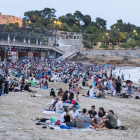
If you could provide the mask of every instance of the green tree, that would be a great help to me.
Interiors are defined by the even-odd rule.
[[[91,45],[94,40],[94,35],[92,33],[90,36],[89,34],[87,40],[91,42]]]
[[[125,49],[126,49],[126,50],[130,48],[130,47],[129,43],[122,43],[120,46]]]
[[[108,49],[109,47],[109,46],[105,44],[101,44],[100,48]]]
[[[128,42],[128,44],[133,50],[135,46],[136,48],[136,44],[137,45],[135,41],[132,41]]]
[[[91,22],[91,16],[89,15],[84,15],[83,19],[84,25],[85,27],[89,25]]]
[[[140,40],[137,40],[136,43],[137,46],[140,47]]]
[[[101,27],[106,28],[106,22],[108,22],[103,19],[98,17],[96,19],[96,26],[100,26]]]
[[[72,31],[70,27],[65,23],[62,23],[61,28],[61,30],[66,31]]]
[[[75,11],[74,16],[79,22],[83,21],[83,19],[84,15],[79,11]]]
[[[110,46],[113,50],[115,47],[115,45],[110,45]]]
[[[80,32],[80,28],[75,24],[73,24],[72,29],[73,32]]]
[[[88,44],[84,44],[84,48],[86,48],[90,50],[90,49],[94,49],[93,48],[92,46]]]
[[[87,26],[85,30],[84,31],[85,33],[92,34],[96,32],[97,32],[98,29],[94,26]]]

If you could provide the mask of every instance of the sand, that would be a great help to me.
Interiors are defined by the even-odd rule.
[[[108,96],[107,95],[107,99],[94,99],[88,98],[81,96],[83,93],[87,94],[87,90],[82,90],[82,94],[80,94],[80,105],[81,109],[85,108],[90,109],[91,105],[96,105],[96,111],[98,111],[99,107],[104,107],[106,111],[112,109],[120,119],[122,123],[122,125],[126,126],[129,130],[110,130],[90,131],[86,131],[62,130],[58,130],[42,129],[42,126],[35,125],[36,121],[31,120],[37,117],[51,118],[49,117],[57,117],[57,119],[61,119],[59,114],[43,114],[43,108],[48,108],[48,104],[51,100],[51,98],[46,98],[49,93],[49,90],[37,90],[36,88],[37,93],[42,95],[42,97],[34,97],[36,98],[30,97],[32,93],[24,92],[15,93],[11,93],[5,96],[2,96],[2,101],[0,105],[0,140],[56,140],[54,139],[61,140],[74,140],[78,139],[83,140],[87,139],[90,140],[127,140],[140,140],[140,100],[128,99],[122,99],[114,97]],[[62,83],[49,83],[49,87],[61,87],[65,90],[67,89],[67,85]]]

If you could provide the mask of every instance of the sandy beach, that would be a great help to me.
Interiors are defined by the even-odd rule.
[[[35,125],[36,121],[32,121],[37,117],[41,117],[46,118],[55,117],[59,120],[61,115],[57,114],[43,114],[43,108],[48,108],[48,104],[51,100],[51,98],[47,98],[50,90],[45,90],[41,89],[41,90],[36,89],[37,93],[42,95],[42,97],[31,97],[32,93],[27,92],[11,93],[5,96],[2,96],[2,101],[0,105],[0,140],[53,140],[57,139],[58,140],[62,140],[66,139],[68,140],[72,139],[75,140],[79,138],[82,140],[88,139],[89,140],[93,139],[96,140],[130,140],[134,139],[135,140],[139,140],[140,138],[139,131],[140,133],[140,120],[138,116],[140,116],[140,101],[132,99],[123,99],[112,97],[108,95],[106,100],[102,98],[100,99],[93,99],[84,97],[81,95],[87,93],[88,87],[87,89],[82,90],[80,96],[80,107],[81,109],[85,108],[90,109],[91,105],[96,105],[96,111],[98,111],[99,107],[104,107],[106,113],[110,109],[114,110],[114,111],[121,121],[123,126],[127,127],[129,130],[114,130],[86,131],[64,130],[52,130],[48,128],[46,129],[42,129],[42,126]],[[63,87],[64,90],[66,90],[68,85],[61,83],[49,83],[49,86],[58,88]],[[59,91],[56,91],[56,95],[57,93]]]

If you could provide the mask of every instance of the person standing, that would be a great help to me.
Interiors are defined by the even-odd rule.
[[[116,96],[118,97],[121,92],[121,86],[122,86],[120,81],[121,80],[117,79],[116,84]]]
[[[79,89],[78,84],[76,84],[75,87],[76,99],[77,97],[76,101],[79,101],[79,98],[78,97],[80,93],[80,87]]]
[[[121,78],[124,82],[124,74],[122,72]]]
[[[0,103],[1,101],[2,91],[4,91],[4,83],[3,85],[4,81],[2,75],[1,77],[1,72],[0,75]]]

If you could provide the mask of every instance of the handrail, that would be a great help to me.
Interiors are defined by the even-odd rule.
[[[33,47],[37,48],[35,47],[42,48],[50,48],[57,51],[63,53],[61,54],[65,53],[61,50],[55,47],[50,46],[52,45],[48,45],[34,44],[23,43],[15,42],[11,41],[11,47],[13,45],[18,46],[29,47]],[[6,41],[1,41],[0,39],[0,45],[10,45],[10,42]]]

